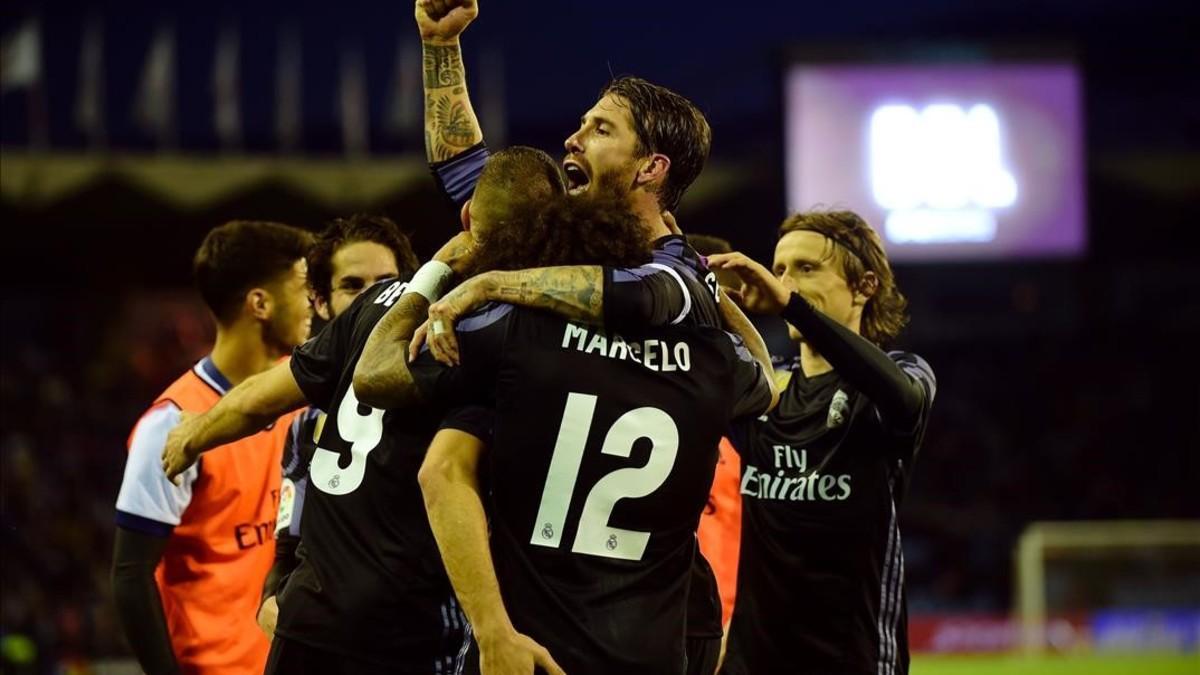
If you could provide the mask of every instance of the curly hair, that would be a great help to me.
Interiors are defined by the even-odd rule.
[[[493,228],[477,254],[474,266],[475,272],[567,265],[636,266],[648,261],[652,255],[652,244],[641,221],[632,211],[627,198],[612,187],[601,183],[584,195],[576,196],[562,194],[547,200],[526,204],[523,213],[507,222],[505,226]]]
[[[863,337],[882,347],[894,339],[908,322],[907,301],[898,288],[879,235],[869,224],[858,215],[849,211],[822,211],[818,210],[794,214],[786,219],[779,229],[779,239],[795,231],[812,231],[822,235],[828,239],[841,266],[843,275],[851,289],[856,289],[867,272],[875,273],[879,286],[863,308],[860,331]]]
[[[391,219],[381,216],[362,214],[355,214],[345,218],[338,218],[331,221],[318,237],[316,242],[308,253],[308,276],[311,287],[318,297],[328,303],[332,291],[333,257],[345,245],[360,242],[369,242],[381,245],[393,252],[399,273],[403,276],[415,272],[420,265],[408,239]]]

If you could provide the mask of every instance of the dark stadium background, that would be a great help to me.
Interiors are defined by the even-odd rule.
[[[1084,76],[1088,250],[1080,259],[899,266],[898,281],[911,300],[913,321],[901,345],[926,357],[939,375],[939,396],[903,516],[911,612],[1006,612],[1012,606],[1012,550],[1025,525],[1042,520],[1200,517],[1200,367],[1200,261],[1193,231],[1200,222],[1200,54],[1196,46],[1197,9],[1187,3],[870,0],[856,3],[512,2],[484,0],[480,18],[463,40],[477,106],[485,63],[502,59],[500,93],[506,142],[540,146],[555,155],[610,74],[637,74],[687,94],[707,112],[715,134],[709,170],[677,214],[684,230],[721,235],[760,260],[768,260],[784,208],[780,78],[789,48],[815,46],[931,59],[984,53],[995,46],[1044,46],[1075,54]],[[425,255],[454,230],[456,221],[420,171],[368,202],[322,198],[278,180],[253,181],[218,198],[185,207],[113,171],[53,201],[38,201],[6,188],[0,204],[3,364],[0,369],[3,556],[1,632],[30,639],[3,649],[10,669],[9,649],[34,644],[36,668],[127,654],[109,607],[107,579],[114,502],[130,426],[153,396],[204,350],[211,329],[188,292],[190,257],[206,229],[229,218],[275,219],[312,228],[349,209],[383,212],[409,230]],[[104,19],[106,156],[159,156],[159,144],[136,125],[130,112],[148,43],[162,21],[173,21],[177,40],[177,156],[211,162],[258,155],[279,160],[273,117],[275,44],[280,26],[294,22],[303,43],[303,157],[331,162],[342,158],[342,135],[335,109],[339,49],[361,45],[366,65],[371,158],[422,160],[420,133],[399,139],[378,122],[386,113],[398,42],[416,43],[410,2],[267,3],[4,3],[3,34],[35,15],[41,21],[47,142],[32,140],[26,93],[6,91],[1,101],[3,155],[24,158],[97,152],[74,122],[80,38],[89,15]],[[213,129],[212,50],[222,24],[240,26],[242,152],[224,153]]]

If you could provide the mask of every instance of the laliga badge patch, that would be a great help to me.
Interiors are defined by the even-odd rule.
[[[826,425],[828,429],[838,428],[844,424],[849,413],[848,396],[844,391],[839,389],[834,395],[828,410]]]
[[[293,481],[287,478],[283,478],[281,482],[279,507],[276,522],[276,531],[289,528],[292,520],[296,490]]]

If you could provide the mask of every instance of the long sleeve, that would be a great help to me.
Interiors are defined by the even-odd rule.
[[[440,190],[456,207],[461,208],[464,203],[473,196],[473,192],[489,156],[489,152],[485,143],[481,142],[448,159],[431,164],[430,169]]]
[[[819,312],[798,294],[794,293],[782,314],[783,318],[796,327],[810,344],[844,377],[863,393],[876,407],[883,421],[892,429],[899,432],[912,431],[917,425],[933,394],[931,380],[911,374],[871,342]]]
[[[301,539],[286,533],[276,533],[276,540],[275,559],[264,582],[262,600],[277,595],[289,576],[298,565],[299,561],[296,552]]]
[[[649,263],[636,268],[604,268],[604,314],[605,324],[617,328],[652,326],[661,326],[682,322],[690,309],[691,299],[689,291],[679,272],[661,263]]]
[[[284,445],[281,470],[282,476],[275,534],[276,545],[274,562],[264,583],[262,600],[278,594],[290,574],[295,570],[299,563],[297,552],[301,539],[300,533],[307,485],[308,467],[316,447],[315,435],[323,415],[318,409],[310,407],[296,417]]]
[[[684,323],[718,326],[722,319],[717,315],[716,298],[717,288],[715,276],[708,272],[703,262],[682,236],[670,235],[656,241],[652,262],[633,268],[604,268],[604,320],[606,325],[619,329],[635,326],[659,326]]]
[[[154,579],[154,572],[169,539],[133,531],[117,526],[111,574],[111,580],[117,613],[128,641],[144,671],[151,675],[170,674],[179,672],[166,623],[160,595]]]

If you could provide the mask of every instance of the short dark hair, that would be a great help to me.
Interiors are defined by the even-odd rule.
[[[873,272],[879,281],[876,292],[866,303],[862,311],[861,332],[864,338],[882,347],[894,339],[908,322],[907,301],[898,288],[881,240],[877,232],[856,213],[849,211],[829,211],[815,210],[794,214],[787,218],[779,228],[779,237],[798,231],[812,231],[822,235],[830,242],[832,253],[840,262],[843,274],[851,289],[856,289],[866,272]]]
[[[333,219],[320,234],[307,254],[309,283],[316,295],[326,302],[331,298],[333,273],[332,259],[341,248],[352,243],[365,242],[377,243],[393,253],[399,272],[402,276],[413,274],[420,265],[409,240],[392,220],[384,216],[364,214],[355,214],[348,217]]]
[[[628,104],[637,138],[639,155],[644,156],[655,153],[666,155],[671,161],[671,166],[658,196],[660,207],[664,210],[675,210],[686,190],[702,172],[710,150],[711,140],[711,129],[703,113],[688,99],[666,88],[635,77],[625,76],[613,80],[601,91],[600,98],[612,94],[620,97]]]
[[[528,217],[531,209],[536,209],[539,204],[566,194],[566,185],[558,165],[546,152],[526,146],[513,146],[492,154],[487,161],[476,185],[473,202],[477,212],[476,216],[486,221],[489,226],[499,229],[519,219]]]
[[[204,301],[220,323],[230,323],[236,318],[246,292],[253,288],[269,284],[290,271],[298,260],[303,259],[313,243],[313,236],[305,230],[275,222],[236,220],[224,224],[209,232],[194,256],[193,269],[195,282]]]

